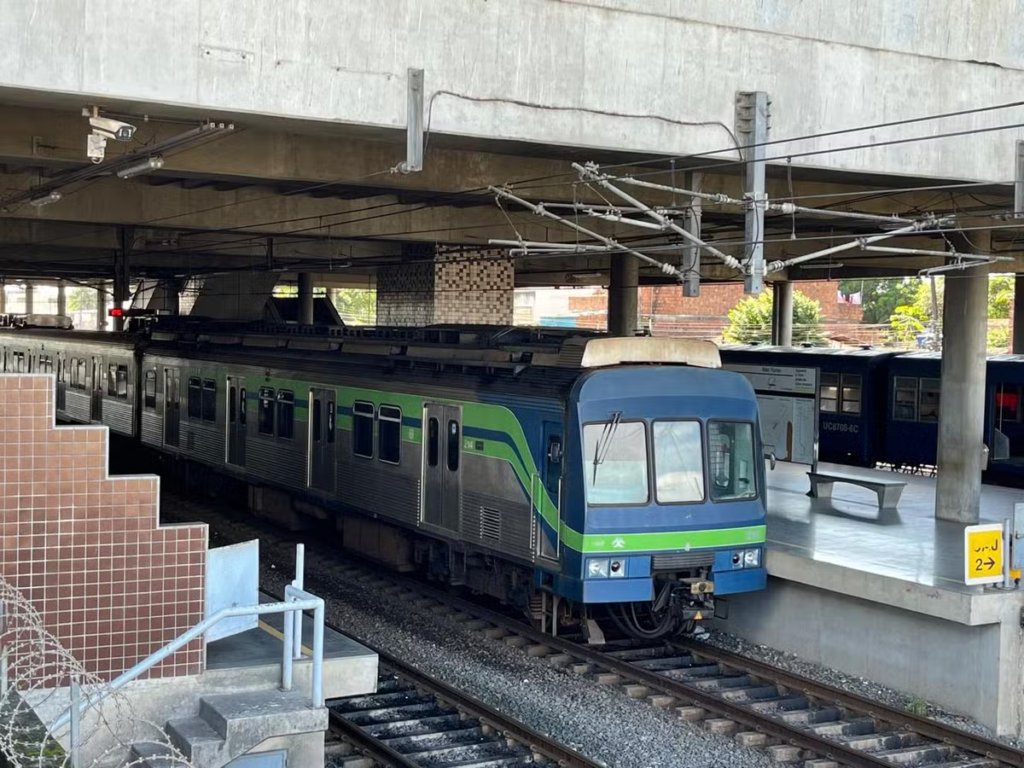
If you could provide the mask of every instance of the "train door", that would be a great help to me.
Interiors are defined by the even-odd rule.
[[[102,418],[104,389],[106,384],[103,366],[102,358],[94,356],[92,359],[92,377],[91,406],[90,419],[94,422],[101,422]]]
[[[244,467],[246,462],[247,413],[246,409],[247,393],[245,378],[228,376],[227,381],[228,398],[227,403],[228,417],[226,427],[227,431],[226,440],[226,459],[228,463],[238,467]]]
[[[334,391],[315,388],[309,392],[309,465],[307,483],[310,488],[330,492],[334,492],[335,448],[335,430],[336,408]]]
[[[531,513],[535,516],[534,523],[538,528],[536,555],[557,560],[560,554],[560,498],[563,450],[562,424],[558,422],[544,422],[543,431],[545,451],[543,475],[532,484],[535,490]],[[553,501],[556,518],[550,539],[541,524],[541,513],[544,495]]]
[[[423,433],[423,453],[421,522],[455,532],[460,529],[461,513],[462,424],[460,407],[432,403],[426,405]]]
[[[177,369],[166,367],[164,371],[164,445],[177,447],[179,443],[180,409],[180,373]]]

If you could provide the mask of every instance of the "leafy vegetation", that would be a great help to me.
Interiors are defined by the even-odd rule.
[[[726,340],[735,343],[770,342],[773,299],[773,291],[765,290],[758,296],[748,296],[741,300],[728,314],[730,324],[723,334]],[[820,304],[799,291],[794,290],[793,315],[793,344],[822,343],[825,339],[821,329]]]

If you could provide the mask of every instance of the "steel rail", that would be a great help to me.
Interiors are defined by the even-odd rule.
[[[1024,751],[994,740],[905,711],[896,709],[865,697],[749,658],[726,650],[688,639],[672,640],[671,646],[730,667],[741,670],[791,689],[797,689],[812,697],[831,701],[846,708],[866,714],[884,722],[907,728],[918,734],[1011,766],[1024,766]]]

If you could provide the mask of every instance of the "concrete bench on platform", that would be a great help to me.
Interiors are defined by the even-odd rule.
[[[834,483],[846,483],[860,486],[875,491],[878,497],[878,504],[880,509],[895,509],[899,502],[902,492],[906,485],[906,481],[881,479],[874,477],[866,477],[828,471],[807,472],[811,485],[810,496],[821,499],[831,499]]]

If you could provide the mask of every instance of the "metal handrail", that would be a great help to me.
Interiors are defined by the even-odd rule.
[[[137,677],[171,656],[190,642],[204,633],[223,619],[244,616],[278,614],[285,613],[281,689],[291,691],[294,632],[292,615],[308,610],[314,611],[314,629],[312,663],[311,699],[314,706],[323,706],[322,676],[324,631],[324,600],[289,584],[285,590],[285,601],[250,606],[234,606],[222,609],[193,627],[165,646],[114,679],[109,685],[73,704],[49,726],[49,732],[53,733],[70,723],[75,707],[80,714],[99,703]]]

